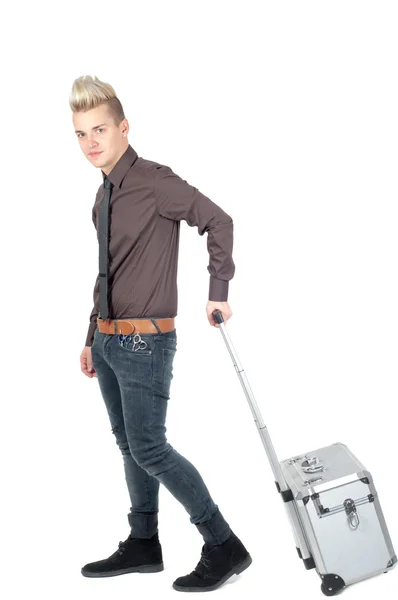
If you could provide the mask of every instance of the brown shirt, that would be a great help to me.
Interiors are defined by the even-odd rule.
[[[130,144],[108,175],[113,186],[110,204],[109,263],[109,317],[114,318],[175,317],[177,313],[177,271],[179,244],[180,220],[185,220],[189,226],[196,226],[200,236],[207,232],[207,246],[209,254],[209,264],[207,268],[210,275],[208,300],[227,301],[229,281],[234,277],[235,267],[232,257],[233,243],[233,222],[231,217],[201,192],[174,173],[170,167],[139,157]],[[91,346],[96,326],[96,320],[99,313],[99,274],[93,292],[94,306],[92,310],[85,346]],[[105,192],[103,182],[98,190],[92,212],[93,221],[98,233],[99,205]],[[101,171],[104,180],[106,175]]]

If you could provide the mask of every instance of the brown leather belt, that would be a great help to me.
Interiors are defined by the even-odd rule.
[[[157,334],[159,333],[151,319],[110,319],[102,320],[99,316],[97,319],[97,325],[98,329],[101,333],[112,334],[117,334],[121,333],[125,335],[136,333],[148,334],[150,333]],[[174,317],[172,318],[154,318],[159,328],[163,332],[168,332],[175,329]]]

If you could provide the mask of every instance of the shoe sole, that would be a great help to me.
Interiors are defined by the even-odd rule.
[[[181,586],[173,583],[173,588],[178,591],[195,592],[200,592],[211,591],[216,589],[226,582],[229,578],[235,574],[239,575],[242,572],[252,564],[252,559],[250,553],[242,562],[237,565],[223,576],[217,583],[207,587],[191,587]]]
[[[84,571],[83,567],[81,570],[82,575],[89,577],[108,577],[113,576],[120,575],[133,572],[148,573],[160,572],[164,570],[164,566],[163,562],[159,564],[141,565],[132,567],[128,567],[112,571],[104,572],[94,572]]]

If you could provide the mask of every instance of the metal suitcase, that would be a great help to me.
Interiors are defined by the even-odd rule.
[[[372,476],[344,444],[337,443],[300,455],[279,462],[250,387],[232,344],[221,312],[217,310],[213,312],[214,321],[218,323],[248,401],[262,441],[274,474],[276,486],[288,513],[298,554],[306,569],[314,568],[322,580],[321,589],[326,596],[332,596],[340,592],[347,586],[395,568],[397,561]]]

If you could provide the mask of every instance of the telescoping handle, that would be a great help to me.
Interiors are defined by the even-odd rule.
[[[250,407],[269,460],[273,471],[276,483],[281,493],[289,489],[283,475],[281,467],[274,449],[266,427],[264,423],[255,399],[243,369],[238,358],[235,350],[233,346],[224,321],[221,311],[216,310],[212,313],[216,323],[220,325],[220,329],[230,354],[236,370],[244,391]]]

